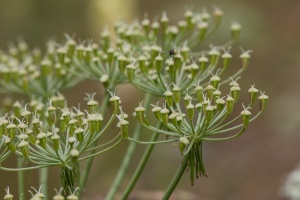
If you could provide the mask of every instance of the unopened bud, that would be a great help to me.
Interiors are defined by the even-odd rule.
[[[248,126],[250,118],[251,113],[248,109],[244,109],[241,113],[241,114],[243,118],[243,126],[246,127]]]
[[[241,29],[241,25],[237,23],[233,23],[230,28],[231,28],[231,39],[235,40],[238,39]]]
[[[233,112],[234,99],[230,96],[229,95],[226,99],[226,105],[227,113],[230,114],[231,114],[232,110]]]
[[[171,91],[168,91],[164,92],[164,93],[167,103],[168,106],[171,107],[173,106],[173,93]]]
[[[168,109],[164,108],[160,111],[161,117],[161,122],[162,120],[163,124],[167,124],[168,122],[168,115],[170,111]]]
[[[29,146],[28,142],[24,141],[22,141],[18,144],[18,148],[20,148],[23,155],[23,156],[27,158],[29,155],[29,153],[28,144]]]
[[[265,111],[267,102],[269,98],[267,95],[263,94],[258,97],[258,98],[260,101],[260,109],[262,112]]]
[[[255,102],[257,98],[258,91],[259,90],[253,87],[255,86],[250,86],[252,87],[248,90],[250,98],[250,106],[252,106]]]

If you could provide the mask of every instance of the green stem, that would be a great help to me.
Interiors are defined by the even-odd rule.
[[[89,174],[93,161],[93,156],[86,161],[84,169],[82,175],[80,177],[80,181],[79,185],[80,191],[82,191],[86,184]],[[103,115],[108,106],[109,96],[108,94],[105,94],[101,106],[101,112]],[[93,149],[90,153],[90,155],[94,154],[96,151],[96,149]],[[94,146],[97,146],[97,142],[96,143],[95,141]]]
[[[114,197],[125,175],[125,173],[127,170],[131,160],[132,160],[133,154],[134,153],[137,146],[137,143],[133,142],[131,142],[128,147],[126,153],[119,169],[115,179],[106,197],[106,200],[110,200],[114,199]],[[136,140],[139,138],[141,130],[142,130],[142,125],[139,123],[137,123],[135,127],[134,133],[132,138]],[[144,105],[148,106],[150,103],[152,95],[150,94],[146,94],[144,98]]]
[[[177,171],[175,177],[174,175],[173,179],[169,185],[162,199],[164,200],[168,200],[174,191],[182,176],[184,172],[188,165],[188,161],[189,155],[185,155],[187,156],[184,156],[183,160],[181,164],[181,165]]]
[[[47,195],[48,179],[48,168],[42,168],[40,169],[39,170],[39,185],[42,186],[42,192],[46,197],[47,200]]]
[[[126,200],[134,187],[144,168],[151,154],[155,144],[149,144],[147,148],[135,171],[129,183],[125,189],[121,198],[122,200]],[[156,141],[159,135],[158,133],[154,133],[150,141]]]
[[[20,171],[22,170],[18,171],[18,188],[19,196],[20,200],[24,200],[24,171]],[[18,156],[17,160],[17,164],[18,168],[22,168],[24,163],[24,158],[19,156]]]

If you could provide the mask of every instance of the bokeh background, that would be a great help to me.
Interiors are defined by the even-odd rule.
[[[142,19],[145,12],[151,18],[159,17],[163,11],[167,11],[171,20],[176,20],[182,17],[186,8],[192,7],[194,11],[201,11],[204,6],[210,11],[214,5],[219,7],[225,12],[222,26],[216,35],[214,39],[221,40],[229,37],[229,26],[231,22],[239,22],[243,27],[240,39],[236,47],[242,46],[247,49],[253,49],[250,66],[239,82],[242,88],[247,88],[251,84],[255,83],[258,88],[263,88],[270,97],[267,112],[254,122],[243,136],[237,139],[220,143],[206,143],[204,149],[204,161],[207,169],[208,177],[199,179],[194,186],[190,186],[188,175],[184,177],[177,189],[190,192],[196,195],[197,199],[226,200],[269,200],[285,199],[280,194],[280,190],[288,173],[297,167],[300,160],[299,148],[300,144],[300,95],[299,91],[300,59],[300,0],[226,0],[150,0],[67,0],[63,1],[47,0],[30,0],[24,1],[0,0],[0,49],[6,49],[10,42],[14,42],[18,37],[22,37],[32,49],[36,46],[43,48],[50,37],[60,41],[64,41],[64,33],[76,34],[77,38],[98,40],[100,32],[104,26],[111,27],[114,20],[121,18],[130,22],[136,19]],[[170,145],[156,146],[150,161],[136,187],[134,191],[160,191],[166,188],[168,184],[180,163],[181,158],[177,149]],[[86,191],[85,196],[94,199],[100,199],[100,195],[105,195],[115,175],[127,145],[125,141],[120,147],[98,157],[95,161]],[[74,105],[81,101],[87,92],[100,92],[102,88],[94,82],[84,82],[72,89],[65,91],[69,103]],[[130,113],[142,98],[142,94],[130,86],[119,87],[119,93],[125,104],[129,105],[126,110]],[[17,195],[16,174],[0,171],[0,196],[4,195],[4,189],[8,184],[12,191]],[[52,168],[50,188],[59,187],[59,172]],[[26,172],[28,184],[37,187],[35,179],[36,171]],[[139,159],[145,147],[140,145],[136,153],[135,162]],[[134,169],[136,163],[132,163],[126,178],[128,180]],[[5,94],[0,94],[0,100],[4,98]],[[125,95],[129,91],[134,95]],[[247,99],[245,92],[242,98]],[[236,68],[241,64],[236,62]]]

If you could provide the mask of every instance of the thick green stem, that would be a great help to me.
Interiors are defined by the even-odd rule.
[[[134,173],[129,183],[125,189],[121,198],[122,200],[126,200],[134,187],[144,168],[151,154],[154,147],[154,144],[150,144],[145,151],[143,156],[139,163],[139,164]],[[151,141],[156,141],[159,135],[158,133],[154,133],[151,139]]]
[[[181,165],[177,171],[175,177],[174,175],[173,179],[169,185],[162,199],[164,200],[168,200],[174,191],[182,176],[185,171],[185,169],[186,169],[188,165],[189,155],[186,155],[183,159],[182,163],[181,164]]]
[[[66,167],[61,167],[61,186],[63,189],[63,195],[66,197],[74,192],[76,188],[76,184],[78,176],[77,172],[76,172],[79,166],[77,165],[75,168],[71,169],[70,169]]]
[[[133,154],[137,146],[137,143],[133,142],[132,141],[129,145],[126,153],[119,169],[116,177],[106,197],[106,200],[110,200],[114,199],[114,197],[125,175],[125,171],[126,172],[131,161],[133,156]],[[135,127],[134,133],[132,137],[134,139],[138,139],[140,135],[140,133],[142,129],[142,124],[141,126],[138,122]],[[152,97],[151,94],[146,94],[144,100],[144,105],[148,106],[150,104],[151,98]]]
[[[20,170],[19,172],[18,170],[18,188],[19,198],[20,200],[24,200],[24,171]],[[18,168],[23,168],[24,158],[19,156],[18,156],[17,160],[17,164]]]

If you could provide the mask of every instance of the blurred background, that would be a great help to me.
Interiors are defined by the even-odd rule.
[[[65,33],[76,34],[77,38],[98,40],[100,31],[106,26],[111,27],[113,22],[120,18],[130,22],[136,19],[142,19],[146,12],[150,19],[157,18],[166,10],[172,22],[182,18],[187,7],[195,11],[201,11],[204,7],[211,11],[214,5],[219,7],[225,12],[222,25],[214,38],[219,41],[229,37],[229,27],[231,23],[236,21],[242,25],[241,37],[235,48],[242,46],[246,49],[253,49],[250,66],[239,82],[244,91],[242,98],[247,99],[246,89],[253,83],[260,89],[264,89],[270,98],[267,111],[259,119],[252,123],[244,135],[237,139],[220,143],[205,143],[204,148],[204,161],[206,166],[208,177],[197,180],[194,186],[190,186],[189,179],[186,175],[176,189],[190,192],[196,195],[198,199],[225,200],[248,200],[285,199],[280,194],[280,190],[288,173],[296,168],[300,160],[299,148],[300,144],[300,94],[299,90],[300,60],[300,0],[254,0],[250,1],[244,0],[210,0],[147,0],[66,0],[62,1],[46,0],[32,0],[22,1],[0,0],[0,49],[6,50],[10,42],[15,42],[20,36],[33,48],[37,46],[43,48],[49,38],[53,38],[63,43]],[[181,159],[177,149],[171,145],[156,146],[150,161],[136,187],[134,191],[160,191],[165,189],[180,163]],[[120,164],[125,150],[128,143],[124,142],[120,147],[100,156],[95,159],[85,196],[97,199],[106,194]],[[75,105],[83,100],[85,93],[99,92],[102,88],[94,82],[85,82],[65,92],[70,105]],[[130,86],[123,86],[118,89],[124,104],[131,105],[126,108],[128,113],[132,113],[133,108],[137,106],[137,102],[142,100],[142,94]],[[0,171],[0,196],[4,196],[4,189],[8,184],[12,191],[17,195],[16,174]],[[52,168],[50,192],[59,187],[59,172]],[[33,177],[37,171],[26,172],[28,182],[33,186],[38,187]],[[135,162],[139,159],[145,146],[138,146]],[[133,162],[125,180],[129,179],[135,166]],[[238,58],[234,68],[241,67]],[[135,95],[125,96],[128,91]],[[97,99],[101,101],[99,94]],[[0,99],[3,99],[2,93]]]

